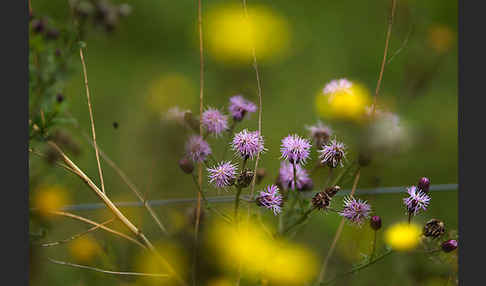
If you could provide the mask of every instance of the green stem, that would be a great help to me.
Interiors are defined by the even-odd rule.
[[[202,198],[205,206],[208,210],[213,212],[216,214],[221,216],[226,222],[231,223],[232,221],[231,217],[230,217],[216,208],[213,208],[210,204],[205,195],[203,191],[201,191],[203,189],[200,189],[197,179],[194,174],[195,173],[192,173],[192,177],[198,191],[198,193],[200,191],[201,195]]]
[[[235,221],[237,221],[238,211],[240,199],[241,192],[242,190],[242,186],[237,186],[237,191],[235,199],[234,213],[234,217]],[[245,169],[246,165],[248,159],[246,157],[243,161],[241,170],[240,174],[244,174],[243,173]]]
[[[293,228],[299,225],[305,221],[312,212],[317,208],[314,207],[312,207],[304,213],[298,220],[291,225],[284,229],[281,233],[283,235],[290,231]]]
[[[320,284],[321,286],[330,284],[336,280],[355,273],[370,266],[383,259],[387,256],[394,252],[390,249],[389,249],[381,255],[377,257],[374,259],[370,259],[370,261],[362,265],[352,268],[352,269],[325,282]]]

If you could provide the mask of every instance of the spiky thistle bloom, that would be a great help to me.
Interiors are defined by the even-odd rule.
[[[409,197],[403,199],[403,201],[406,207],[409,214],[412,215],[417,215],[420,211],[421,210],[426,211],[427,208],[430,202],[430,198],[427,194],[420,190],[415,187],[417,186],[412,186],[408,188],[407,187],[407,192],[409,195]]]
[[[285,137],[282,141],[280,152],[281,150],[281,159],[287,160],[291,163],[300,164],[304,164],[307,158],[309,157],[311,145],[308,139],[302,138],[295,134]]]
[[[353,223],[360,225],[370,216],[371,210],[371,206],[367,202],[360,199],[357,200],[353,197],[346,197],[344,200],[344,205],[343,209],[339,214]]]
[[[319,156],[321,163],[327,165],[331,168],[336,168],[338,165],[343,166],[343,162],[346,158],[345,157],[345,152],[346,148],[345,144],[334,139],[327,144],[323,146],[321,150],[317,150],[320,154]]]
[[[218,136],[224,131],[228,129],[228,127],[227,116],[222,114],[220,111],[214,108],[209,108],[202,114],[201,118],[202,124],[208,132]]]
[[[272,210],[275,215],[276,215],[280,214],[283,203],[282,197],[277,186],[275,185],[271,185],[267,187],[266,191],[261,191],[259,196],[256,201],[258,205]]]
[[[194,135],[190,137],[185,146],[186,152],[189,157],[190,158],[195,162],[202,162],[206,160],[208,156],[212,153],[211,149],[209,145],[202,137],[197,135]]]
[[[331,94],[342,91],[345,91],[351,88],[352,84],[353,83],[344,78],[340,79],[331,80],[324,88],[323,91],[324,94]]]
[[[264,145],[263,138],[258,131],[252,131],[250,132],[246,129],[245,129],[235,135],[231,143],[231,147],[237,153],[244,159],[252,159],[259,153],[264,151]]]
[[[291,189],[295,189],[294,179],[294,175],[293,164],[286,162],[281,162],[279,173],[279,177],[278,179],[281,185],[284,190]],[[306,170],[299,165],[296,165],[296,174],[297,190],[303,190],[308,186],[313,184],[311,179],[308,174]]]
[[[209,175],[209,182],[215,185],[216,187],[221,188],[227,187],[232,185],[235,181],[237,169],[236,165],[233,164],[229,161],[225,162],[221,162],[216,166],[212,168],[207,168]]]
[[[255,112],[257,110],[257,106],[252,102],[247,100],[242,96],[241,95],[238,95],[231,97],[230,100],[229,110],[232,116],[235,121],[241,121],[244,117],[247,114]]]
[[[321,121],[318,121],[317,124],[311,126],[307,126],[306,129],[309,130],[310,136],[314,141],[317,147],[320,148],[326,143],[332,134],[333,132],[331,128],[325,125],[323,125]]]

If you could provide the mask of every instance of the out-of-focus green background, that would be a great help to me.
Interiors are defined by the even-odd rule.
[[[184,144],[187,134],[179,126],[163,121],[163,113],[174,104],[190,109],[197,115],[199,100],[199,60],[196,1],[160,1],[124,1],[133,7],[132,13],[121,21],[116,30],[107,36],[104,32],[90,29],[85,40],[89,84],[92,96],[98,144],[150,199],[195,197],[195,190],[192,180],[180,170],[177,164],[184,152]],[[379,103],[396,112],[410,128],[411,146],[403,152],[378,156],[362,173],[358,188],[413,185],[422,176],[430,177],[432,184],[457,183],[457,2],[450,0],[404,0],[398,2],[390,45],[389,57],[399,51],[386,66]],[[372,92],[375,88],[383,52],[390,1],[265,1],[248,1],[249,6],[258,4],[266,7],[288,24],[289,44],[286,52],[272,60],[263,59],[259,62],[263,94],[263,133],[267,150],[260,163],[269,172],[262,184],[272,184],[278,171],[280,140],[291,132],[306,135],[305,125],[314,124],[319,118],[314,104],[316,94],[332,79],[344,77],[360,82]],[[398,254],[335,285],[445,285],[451,267],[419,254]],[[257,103],[255,74],[250,59],[236,64],[218,60],[218,55],[205,51],[205,105],[227,110],[229,96],[239,93]],[[46,256],[71,259],[68,245],[41,250],[36,259],[33,285],[132,285],[133,281],[124,281],[94,273],[50,264],[45,260]],[[66,187],[71,204],[97,202],[95,195],[77,178],[32,156],[31,161],[31,177],[45,184],[55,184]],[[350,268],[359,258],[359,251],[368,252],[371,233],[366,226],[360,229],[346,225],[335,255],[330,262],[328,277]],[[340,219],[333,214],[313,216],[309,224],[293,239],[312,249],[321,260],[327,252]],[[102,232],[92,235],[107,253],[116,252],[119,256],[101,255],[97,265],[110,265],[114,268],[124,270],[132,269],[135,247]],[[432,202],[428,211],[415,220],[421,223],[433,217],[442,219],[450,230],[457,229],[457,191],[432,193]],[[90,130],[88,110],[80,65],[64,92],[72,114],[85,132]],[[406,218],[401,201],[403,194],[363,195],[383,218],[384,227]],[[181,232],[188,220],[187,214],[192,205],[179,205],[171,207],[157,207],[156,210],[169,230],[179,234],[182,241],[190,239],[190,231]],[[98,183],[98,176],[94,152],[76,127],[64,129],[80,144],[81,154],[74,157],[75,162]],[[58,23],[70,22],[68,0],[36,0],[31,3],[36,14],[49,16]],[[115,201],[136,201],[135,197],[107,164],[102,161],[107,192]],[[126,213],[154,240],[166,241],[142,208],[126,208]],[[324,120],[334,129],[336,136],[351,146],[350,158],[356,155],[357,139],[352,124]],[[52,240],[63,238],[83,229],[79,223],[57,218],[49,235]],[[434,47],[433,29],[445,29],[453,41],[442,50]],[[203,13],[207,13],[214,4],[241,4],[237,1],[203,1]],[[236,128],[257,129],[257,115],[253,115]],[[78,213],[100,220],[107,217],[107,212],[87,211]],[[221,152],[226,140],[209,138],[215,152]],[[313,179],[321,183],[326,179],[324,170]],[[271,224],[277,221],[267,211],[264,217]],[[317,155],[313,149],[313,159],[306,167],[312,166]],[[350,178],[342,187],[350,188],[352,182]],[[119,128],[113,128],[113,122],[118,122]],[[177,239],[172,239],[171,245],[177,244]]]

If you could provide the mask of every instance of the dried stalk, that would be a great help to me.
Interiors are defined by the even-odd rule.
[[[63,261],[55,260],[51,258],[48,258],[49,261],[56,264],[62,265],[91,270],[107,274],[117,275],[138,276],[157,278],[167,278],[170,276],[167,274],[145,273],[133,272],[126,272],[114,271],[106,270],[94,267],[67,262]]]
[[[153,245],[147,238],[142,231],[137,228],[113,203],[91,180],[91,179],[82,172],[64,153],[54,142],[48,140],[48,144],[56,150],[64,161],[64,163],[74,170],[74,171],[95,193],[103,202],[112,213],[134,234],[143,241],[148,248],[152,251],[169,270],[174,276],[181,285],[187,285],[178,275],[173,268],[158,252]]]
[[[86,95],[88,104],[92,133],[92,135],[94,144],[97,163],[98,170],[101,183],[101,191],[105,194],[105,190],[103,176],[99,157],[99,153],[96,140],[96,134],[95,130],[93,113],[92,108],[90,94],[88,84],[88,82],[86,66],[83,53],[82,48],[80,48],[80,56],[82,64],[84,77],[84,82],[86,91]]]
[[[71,241],[76,239],[93,231],[97,230],[100,226],[96,225],[83,232],[76,234],[68,238],[61,240],[53,242],[49,242],[43,243],[38,246],[42,247],[46,247],[57,246]],[[100,224],[101,225],[105,225],[110,223],[114,221],[114,218],[111,219],[106,221]]]

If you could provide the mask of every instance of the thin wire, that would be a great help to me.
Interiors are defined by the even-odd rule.
[[[370,194],[392,194],[405,192],[407,186],[395,186],[391,187],[357,189],[356,192],[361,195]],[[152,206],[158,206],[180,204],[185,204],[197,202],[197,198],[174,198],[176,199],[156,200],[150,200],[145,202]],[[67,205],[61,209],[65,211],[79,211],[100,209],[106,206],[102,203],[84,203],[86,204]],[[439,184],[430,186],[430,191],[436,192],[449,191],[458,191],[458,184],[452,184]],[[235,201],[235,196],[215,196],[213,197],[207,197],[207,201],[213,203],[225,203]],[[126,202],[113,202],[118,207],[143,207],[143,203],[136,201],[130,201]],[[334,196],[343,196],[351,193],[350,188],[339,192]],[[311,198],[315,193],[310,191],[302,195],[306,198]],[[243,200],[251,202],[250,197],[248,196],[241,196]]]

